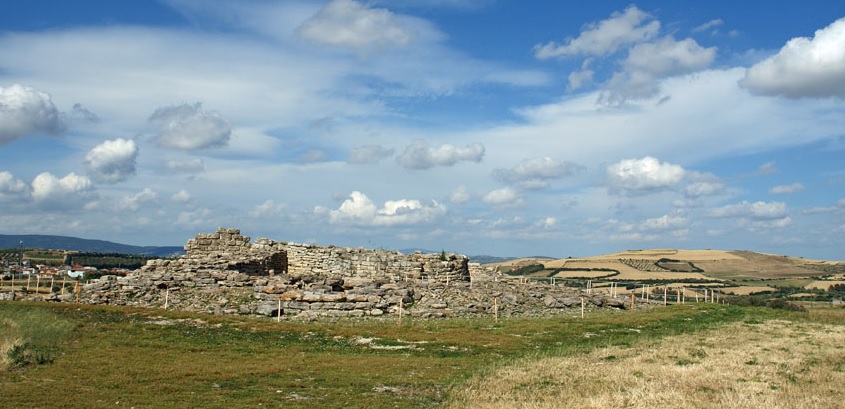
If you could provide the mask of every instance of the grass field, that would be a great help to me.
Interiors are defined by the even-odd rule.
[[[0,302],[0,339],[6,345],[26,345],[43,352],[45,360],[9,360],[0,371],[0,407],[125,408],[219,408],[260,407],[311,408],[548,407],[547,396],[560,396],[573,385],[589,385],[603,407],[627,407],[611,396],[624,389],[632,393],[648,381],[674,382],[678,371],[722,372],[726,378],[724,386],[705,386],[727,397],[750,386],[766,396],[808,386],[823,400],[843,396],[825,386],[814,368],[840,372],[844,364],[841,347],[828,347],[831,337],[841,339],[842,327],[829,324],[842,321],[842,310],[805,313],[711,304],[691,304],[637,311],[590,310],[586,318],[545,318],[404,320],[400,328],[395,319],[354,321],[278,322],[271,319],[212,316],[158,310],[58,304]],[[740,375],[719,362],[707,363],[752,339],[765,341],[770,334],[815,345],[827,367],[806,361],[777,361],[779,343],[736,354],[741,363],[757,360],[754,366],[761,374]],[[735,344],[724,344],[714,335],[722,328],[736,338]],[[653,365],[635,376],[630,368],[648,361]],[[527,373],[525,379],[514,383],[508,377],[511,371]],[[713,398],[708,389],[679,391]],[[789,348],[800,359],[808,359],[797,345]],[[579,364],[598,370],[593,373],[578,373]],[[676,402],[664,396],[655,399],[673,407]],[[39,330],[29,333],[22,330],[36,322]],[[764,332],[775,322],[777,333]],[[485,406],[500,401],[510,405]],[[605,368],[621,380],[602,372]],[[831,380],[841,381],[837,372]],[[566,407],[590,407],[573,404]]]

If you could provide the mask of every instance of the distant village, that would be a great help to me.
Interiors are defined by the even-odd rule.
[[[133,270],[123,268],[99,269],[91,266],[73,265],[50,266],[41,264],[30,265],[30,260],[24,260],[22,267],[18,261],[11,262],[4,259],[0,259],[0,273],[7,276],[16,275],[32,276],[37,275],[43,277],[68,277],[76,279],[88,278],[105,275],[126,275]]]
[[[55,265],[56,263],[47,264],[27,259],[23,253],[17,254],[13,257],[10,257],[10,252],[5,252],[0,259],[0,275],[7,279],[13,277],[28,276],[46,278],[54,277],[55,278],[64,277],[76,279],[88,279],[106,275],[126,275],[133,270],[126,268],[101,268],[74,263]],[[67,258],[72,261],[72,257]]]

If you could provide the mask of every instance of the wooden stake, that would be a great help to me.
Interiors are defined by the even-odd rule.
[[[278,298],[277,317],[277,323],[280,322],[281,316],[281,300],[282,299]]]
[[[79,286],[79,282],[75,282],[74,291],[74,292],[76,296],[76,303],[78,304],[80,301],[80,295]]]
[[[65,290],[66,278],[67,277],[63,277],[63,279],[61,289],[61,295],[64,295]]]
[[[30,288],[30,283],[31,275],[27,275],[27,280],[26,291],[29,292]]]
[[[664,296],[663,300],[664,302],[664,306],[668,305],[667,304],[667,294],[668,286],[664,286]]]
[[[499,315],[498,312],[498,307],[497,300],[498,299],[494,298],[494,304],[493,308],[494,312],[494,320],[497,324],[498,322]]]
[[[168,309],[169,297],[169,288],[166,289],[165,300],[164,309],[166,310]]]
[[[633,313],[635,305],[635,294],[632,290],[631,295],[631,312]]]
[[[403,304],[403,298],[400,298],[398,313],[398,326],[402,327],[401,326],[402,324]]]

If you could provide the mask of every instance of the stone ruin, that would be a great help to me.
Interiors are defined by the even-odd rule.
[[[219,228],[216,233],[198,235],[186,243],[186,255],[173,259],[150,260],[145,266],[125,276],[104,276],[83,286],[77,299],[83,303],[157,307],[210,313],[310,318],[325,317],[370,317],[401,313],[416,317],[438,317],[484,315],[544,315],[563,312],[569,307],[581,307],[583,299],[591,308],[603,306],[625,308],[625,300],[611,298],[604,294],[587,294],[582,290],[506,276],[468,260],[466,256],[454,254],[404,254],[394,251],[287,243],[261,238],[252,242],[237,229]],[[74,297],[65,297],[62,301],[75,301]]]

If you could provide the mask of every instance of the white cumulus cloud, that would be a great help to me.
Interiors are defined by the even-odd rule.
[[[415,141],[405,149],[405,150],[396,160],[403,166],[410,169],[427,169],[436,166],[451,166],[463,161],[476,162],[480,162],[484,155],[485,151],[484,146],[478,143],[472,144],[462,148],[449,144],[445,144],[438,146],[431,146],[423,141]]]
[[[297,34],[303,38],[318,43],[361,51],[366,51],[406,45],[414,39],[414,32],[403,23],[402,19],[386,9],[380,8],[372,8],[353,0],[333,0],[297,29]]]
[[[96,181],[102,183],[116,183],[122,181],[135,174],[136,168],[136,161],[139,153],[139,149],[134,140],[118,138],[118,139],[106,141],[94,147],[85,157],[85,165],[90,176]]]
[[[37,203],[55,205],[70,204],[86,198],[93,192],[93,184],[88,177],[77,175],[74,173],[70,173],[60,179],[48,172],[43,172],[35,177],[32,183],[32,198]]]
[[[675,188],[684,179],[685,171],[681,166],[663,162],[653,157],[647,156],[641,159],[626,159],[608,166],[606,170],[609,179],[609,183],[612,188],[617,188],[632,194]]]
[[[813,38],[800,37],[791,39],[777,54],[749,68],[744,77],[739,84],[754,93],[768,95],[778,95],[790,98],[813,98],[836,97],[845,98],[845,18],[841,18],[824,28],[816,31]]]
[[[432,222],[446,212],[446,208],[435,201],[426,204],[416,200],[403,199],[386,201],[383,206],[379,207],[363,193],[354,190],[347,199],[335,210],[328,211],[329,221],[331,223],[373,226],[413,225]],[[326,209],[318,208],[316,213],[323,213]]]
[[[493,173],[495,177],[507,183],[516,184],[525,189],[534,190],[548,188],[551,180],[573,175],[579,166],[570,162],[561,162],[549,157],[540,157],[526,160],[509,169],[496,169]]]
[[[519,205],[522,203],[522,199],[515,190],[509,187],[504,187],[506,188],[496,189],[489,192],[481,199],[484,203],[498,207],[510,207]]]
[[[16,84],[6,87],[0,87],[0,144],[5,144],[27,135],[39,133],[51,135],[57,135],[63,133],[67,128],[65,116],[59,112],[53,103],[50,95],[34,88]]]
[[[223,146],[227,144],[231,136],[232,130],[228,121],[217,113],[203,110],[200,102],[193,105],[184,104],[159,108],[150,116],[150,121],[159,124],[160,128],[157,137],[158,144],[163,147],[189,150]]]
[[[17,179],[8,171],[2,171],[0,174],[0,202],[5,202],[15,200],[22,200],[27,198],[29,193],[29,188],[27,184],[21,180]]]

